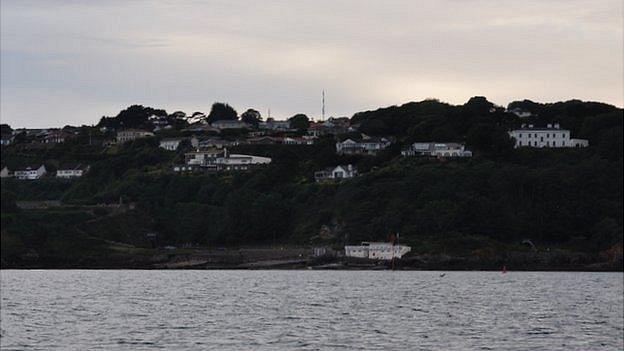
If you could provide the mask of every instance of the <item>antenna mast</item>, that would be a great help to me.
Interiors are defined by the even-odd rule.
[[[325,93],[323,89],[322,94],[322,119],[324,122],[325,118]]]

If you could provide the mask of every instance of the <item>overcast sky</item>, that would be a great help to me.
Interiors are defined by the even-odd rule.
[[[95,124],[102,115],[113,116],[132,103],[174,110],[208,112],[213,101],[228,102],[240,112],[253,107],[266,116],[269,107],[274,118],[282,119],[300,112],[315,118],[321,115],[321,92],[325,88],[327,116],[351,116],[354,112],[433,97],[458,105],[479,94],[500,105],[524,98],[542,102],[577,99],[607,102],[621,107],[624,103],[623,38],[623,0],[490,1],[480,0],[416,1],[318,1],[49,1],[1,0],[0,83],[0,119],[14,127],[62,126],[66,124]]]

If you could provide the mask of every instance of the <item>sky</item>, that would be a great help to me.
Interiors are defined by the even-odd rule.
[[[496,104],[506,106],[510,101],[525,99],[549,103],[577,98],[624,106],[623,0],[515,0],[299,1],[234,1],[154,1],[0,0],[0,121],[15,127],[46,127],[97,123],[101,116],[112,116],[133,103],[190,114],[196,111],[209,112],[212,102],[227,102],[241,113],[250,107],[281,120],[300,112],[320,119],[322,90],[326,95],[326,116],[350,116],[356,112],[430,98],[461,105],[473,96],[485,96]]]

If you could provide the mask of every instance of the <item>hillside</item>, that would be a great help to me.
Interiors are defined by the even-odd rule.
[[[24,142],[2,147],[2,166],[16,167],[25,164],[43,163],[51,171],[67,163],[89,163],[90,169],[83,177],[69,181],[48,177],[33,181],[2,179],[2,267],[35,266],[106,266],[106,262],[119,262],[119,266],[145,265],[155,253],[153,247],[264,247],[278,245],[340,247],[344,244],[387,239],[389,233],[400,233],[402,242],[412,246],[414,255],[449,255],[455,257],[505,260],[510,254],[557,251],[566,261],[575,256],[587,263],[606,261],[619,248],[621,265],[622,225],[622,110],[606,104],[571,101],[552,104],[518,101],[503,109],[477,96],[463,105],[455,106],[431,100],[357,113],[349,121],[356,129],[337,135],[323,135],[312,145],[266,145],[240,144],[229,149],[231,153],[251,154],[273,158],[270,165],[247,172],[177,174],[171,171],[172,165],[183,162],[190,145],[172,152],[158,147],[164,137],[191,135],[181,130],[189,125],[177,120],[176,127],[149,137],[110,147],[93,144],[93,138],[107,138],[99,127],[84,127],[74,140],[42,147]],[[524,124],[544,125],[558,122],[576,137],[589,139],[590,147],[577,149],[515,149],[506,131]],[[402,157],[400,151],[415,141],[463,142],[475,155],[465,159]],[[392,145],[375,156],[336,155],[335,142],[361,134],[392,138]],[[314,171],[340,164],[355,164],[361,175],[341,182],[315,183]],[[154,111],[165,119],[175,120],[162,110],[145,111],[135,108],[141,117],[120,112],[124,120],[147,129]],[[21,201],[61,200],[62,206],[32,210],[16,207]],[[246,131],[232,130],[219,136],[226,139],[248,138]],[[531,116],[521,118],[509,111],[517,107],[531,112]],[[115,116],[100,122],[115,127]],[[291,132],[294,137],[304,135],[304,129]]]

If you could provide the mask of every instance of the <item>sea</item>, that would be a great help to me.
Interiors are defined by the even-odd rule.
[[[552,272],[333,271],[293,270],[1,270],[0,274],[1,292],[0,349],[5,350],[354,350],[622,350],[624,346],[624,273]]]

